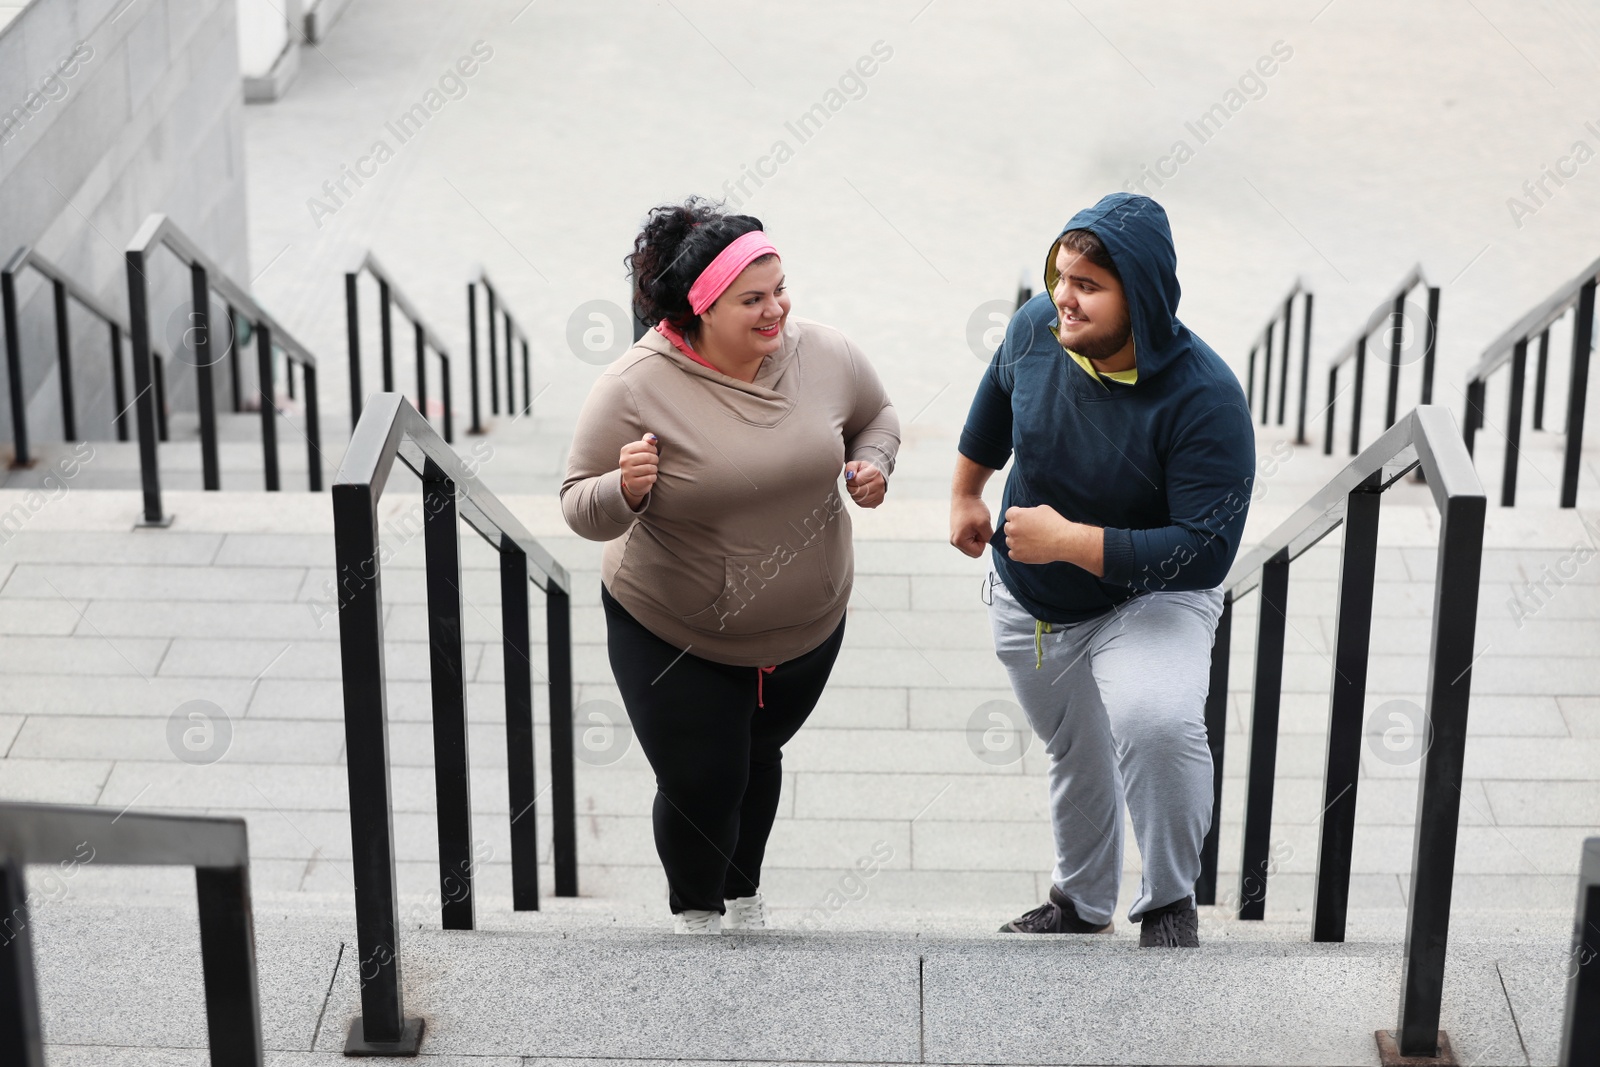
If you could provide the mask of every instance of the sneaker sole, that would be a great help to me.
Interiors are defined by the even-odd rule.
[[[1100,928],[1086,931],[1057,931],[1048,933],[1081,936],[1108,934],[1114,933],[1114,923],[1109,923]],[[1005,933],[1020,933],[1025,934],[1034,932],[1021,930],[1015,927],[1014,923],[1009,922],[1000,928],[998,932]]]

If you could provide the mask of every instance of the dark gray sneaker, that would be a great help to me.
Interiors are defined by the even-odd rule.
[[[1113,923],[1097,924],[1083,920],[1078,915],[1072,901],[1056,887],[1052,886],[1046,903],[1003,925],[999,932],[1035,934],[1094,934],[1109,933],[1113,931]]]
[[[1146,911],[1141,917],[1140,947],[1191,948],[1199,947],[1197,914],[1192,898],[1186,897],[1176,902]]]

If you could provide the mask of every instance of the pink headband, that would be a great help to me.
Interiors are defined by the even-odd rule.
[[[740,236],[721,251],[697,278],[689,290],[688,297],[694,315],[702,315],[734,281],[751,262],[766,254],[777,254],[776,250],[762,231],[751,231]]]

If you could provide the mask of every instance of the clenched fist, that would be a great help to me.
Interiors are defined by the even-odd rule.
[[[631,509],[637,510],[655,483],[658,475],[659,452],[656,435],[647,433],[640,440],[627,443],[621,448],[619,456],[619,467],[622,473],[622,489],[625,498]]]
[[[980,496],[957,496],[952,499],[950,544],[970,557],[979,557],[993,536],[990,512]]]
[[[1005,533],[1007,557],[1018,562],[1038,564],[1065,560],[1064,542],[1071,524],[1050,506],[1041,505],[1027,508],[1013,506],[1007,509],[1005,516]]]
[[[874,508],[882,502],[886,494],[887,482],[882,472],[868,461],[849,461],[844,466],[848,494],[862,508]]]

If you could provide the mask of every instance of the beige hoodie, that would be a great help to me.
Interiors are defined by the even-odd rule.
[[[890,476],[899,443],[899,420],[876,374],[862,352],[836,329],[791,316],[784,327],[782,348],[764,360],[753,383],[743,382],[689,359],[653,329],[598,378],[580,413],[561,492],[564,519],[581,537],[605,541],[601,581],[630,613],[661,639],[709,660],[740,666],[765,666],[787,661],[819,646],[842,621],[853,579],[853,549],[842,470],[846,460],[867,460]],[[657,481],[637,512],[630,510],[621,490],[620,449],[648,433],[656,434],[660,454]]]

